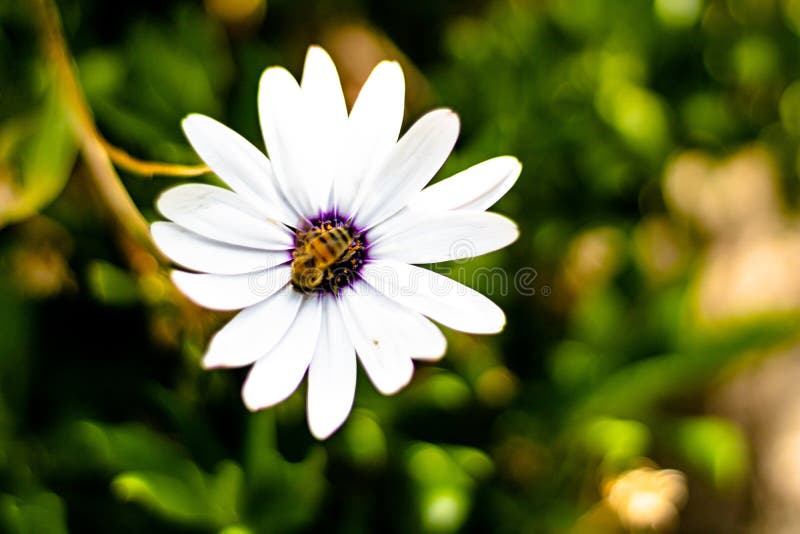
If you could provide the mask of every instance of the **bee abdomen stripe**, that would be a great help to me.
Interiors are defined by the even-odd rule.
[[[315,254],[321,259],[327,262],[331,261],[335,259],[336,253],[335,245],[334,244],[327,235],[323,234],[311,242],[310,245],[313,249]]]

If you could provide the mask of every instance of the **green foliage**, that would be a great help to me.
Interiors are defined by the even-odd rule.
[[[499,337],[468,336],[447,330],[448,353],[440,363],[419,363],[412,384],[397,396],[381,397],[361,372],[353,414],[328,442],[315,442],[306,429],[303,388],[279,407],[251,414],[242,405],[239,392],[245,371],[203,371],[198,363],[210,336],[230,316],[198,310],[176,293],[160,260],[125,237],[89,177],[58,88],[49,78],[27,3],[0,3],[0,401],[0,531],[13,533],[108,532],[184,532],[236,534],[299,532],[563,532],[588,524],[587,532],[616,532],[622,527],[604,503],[607,482],[629,469],[651,464],[683,471],[691,483],[683,530],[706,532],[708,514],[732,516],[731,532],[748,529],[755,462],[764,460],[746,425],[734,423],[720,390],[754,372],[753,364],[796,344],[798,311],[791,275],[775,283],[772,267],[792,263],[793,255],[755,259],[737,278],[734,225],[796,233],[790,221],[797,207],[800,125],[800,0],[479,0],[472,2],[272,1],[237,22],[218,10],[246,2],[110,2],[66,0],[57,2],[85,97],[103,137],[136,157],[176,163],[198,162],[181,133],[180,120],[190,112],[205,113],[228,124],[261,148],[255,92],[263,68],[279,63],[298,75],[306,45],[318,41],[334,53],[347,87],[358,87],[372,62],[394,47],[402,53],[408,89],[407,128],[424,110],[441,105],[454,108],[462,120],[461,141],[437,179],[494,156],[513,153],[525,166],[516,187],[493,208],[518,222],[522,237],[513,247],[467,263],[445,266],[454,277],[473,281],[481,268],[500,268],[509,275],[508,288],[478,287],[505,309],[509,325]],[[768,194],[713,189],[727,172],[691,175],[687,188],[695,214],[670,195],[667,180],[675,158],[691,150],[714,162],[756,143],[768,153],[779,197],[764,224],[753,210],[734,209]],[[121,170],[125,185],[144,216],[155,221],[154,198],[179,178],[140,179]],[[729,268],[721,294],[705,294],[710,261],[721,254]],[[738,309],[732,304],[744,286],[757,288],[746,303],[774,297],[768,306]],[[752,164],[738,179],[758,177],[760,167]],[[773,243],[765,234],[746,251]],[[514,286],[521,272],[530,287]],[[726,224],[703,225],[703,216]]]
[[[747,441],[740,428],[729,421],[712,418],[697,418],[679,422],[675,434],[679,450],[693,466],[705,475],[719,491],[735,491],[745,483],[749,468],[749,447]]]
[[[107,262],[95,261],[90,264],[87,269],[87,282],[94,296],[100,301],[112,305],[123,305],[135,303],[138,298],[138,292],[136,281],[125,271]]]
[[[5,530],[11,534],[34,534],[44,532],[55,534],[64,534],[68,532],[65,519],[65,512],[63,504],[57,495],[47,492],[41,492],[24,497],[17,497],[9,495],[0,495],[0,518]]]
[[[140,471],[126,471],[116,476],[112,483],[112,490],[121,499],[138,503],[169,520],[180,523],[221,527],[238,522],[238,506],[241,495],[243,476],[241,469],[234,463],[223,463],[216,474],[210,476],[200,471],[192,463],[182,463],[171,466],[171,473]]]
[[[421,524],[424,530],[430,532],[456,532],[463,524],[471,508],[475,482],[486,478],[493,470],[491,459],[478,450],[465,447],[450,447],[446,449],[427,443],[419,443],[411,446],[407,453],[407,468],[409,475],[417,489],[417,503]]]
[[[40,108],[25,116],[16,117],[5,122],[0,127],[0,168],[6,176],[3,185],[8,188],[7,198],[0,202],[0,228],[8,224],[26,219],[37,213],[53,201],[65,187],[77,155],[77,144],[69,125],[69,120],[53,82],[47,79]]]

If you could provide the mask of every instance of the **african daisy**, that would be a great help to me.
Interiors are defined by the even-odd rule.
[[[283,67],[268,67],[261,77],[258,99],[260,121],[269,158],[241,136],[208,116],[190,115],[182,122],[185,133],[195,151],[231,190],[204,184],[181,185],[165,191],[156,202],[159,210],[170,222],[155,222],[151,228],[153,239],[168,258],[193,272],[175,270],[171,277],[179,289],[198,305],[215,310],[242,310],[213,337],[202,362],[206,368],[252,366],[241,393],[245,404],[251,411],[273,406],[293,394],[307,372],[307,419],[313,436],[326,439],[346,420],[354,400],[357,356],[375,387],[386,396],[397,392],[411,380],[414,360],[437,360],[445,354],[446,340],[432,320],[455,330],[483,334],[500,332],[506,322],[502,310],[483,295],[446,277],[417,266],[483,254],[507,246],[519,236],[517,226],[507,218],[484,211],[508,191],[522,170],[515,157],[494,157],[423,190],[444,163],[456,142],[459,129],[458,116],[445,108],[426,113],[398,139],[404,112],[404,77],[398,62],[383,61],[374,68],[348,114],[336,68],[325,50],[314,46],[308,49],[300,85]]]

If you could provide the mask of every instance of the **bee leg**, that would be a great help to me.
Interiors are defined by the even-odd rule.
[[[323,277],[323,273],[320,269],[313,268],[306,271],[305,282],[304,286],[312,290],[321,284]]]

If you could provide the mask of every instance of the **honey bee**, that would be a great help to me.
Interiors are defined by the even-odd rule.
[[[340,226],[334,227],[327,223],[323,228],[315,228],[300,236],[300,242],[293,253],[293,260],[291,266],[293,284],[301,290],[312,291],[320,286],[324,280],[329,280],[334,277],[333,266],[338,263],[347,261],[356,253],[356,248],[351,246],[354,236],[353,231],[347,226]]]

